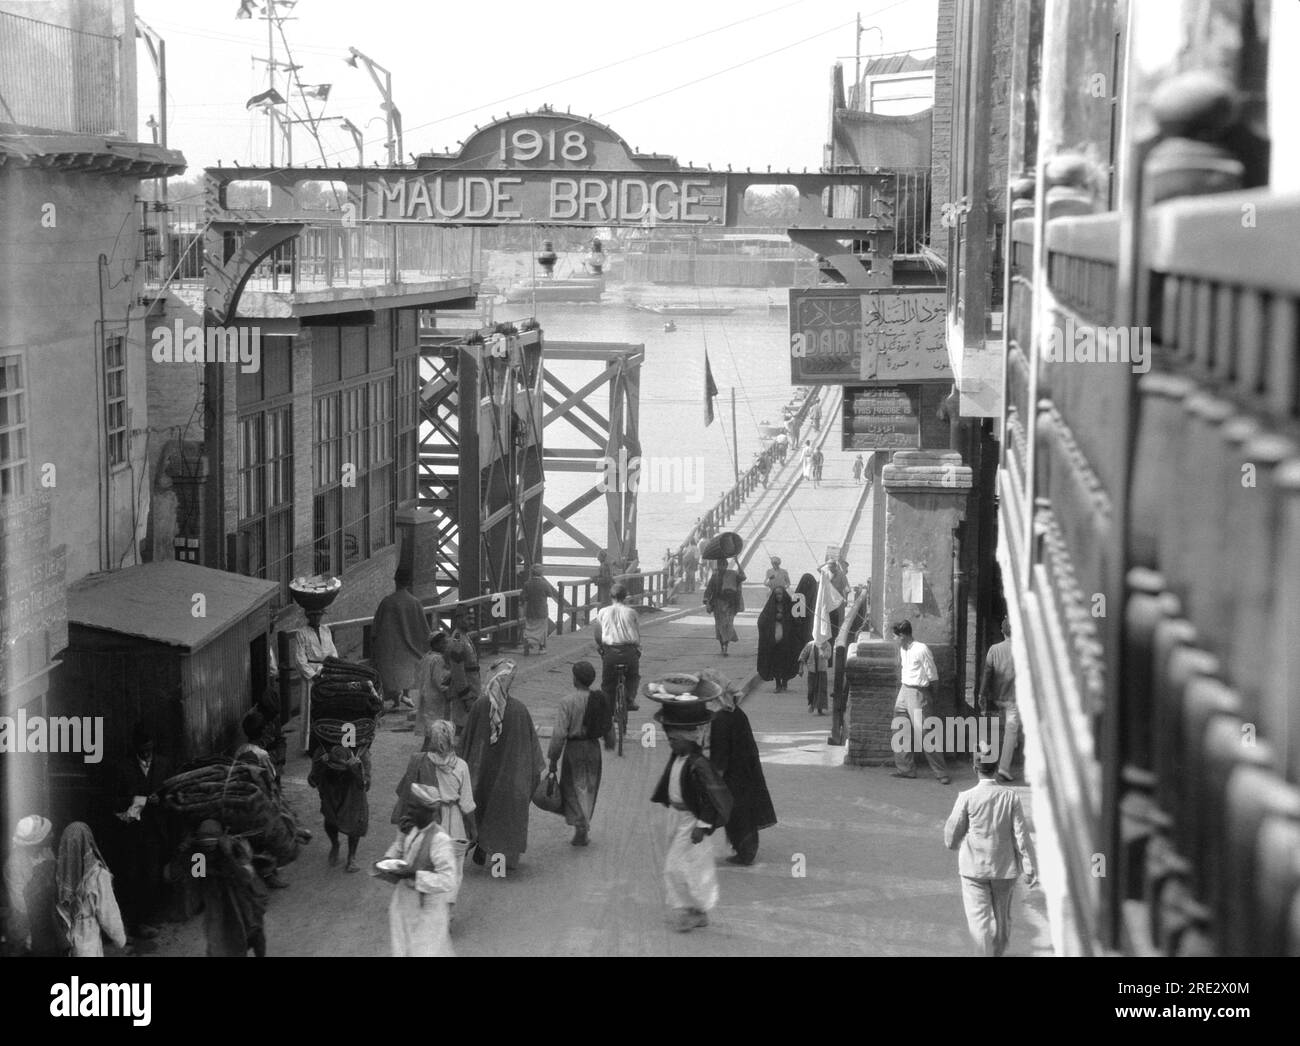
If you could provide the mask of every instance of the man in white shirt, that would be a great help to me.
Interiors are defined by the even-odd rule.
[[[958,851],[963,900],[969,931],[981,956],[1002,957],[1009,941],[1012,898],[1017,876],[1023,871],[1027,886],[1035,886],[1034,857],[1020,800],[1014,791],[997,782],[998,763],[986,751],[977,766],[981,778],[975,787],[960,793],[944,829],[946,847]]]
[[[787,589],[791,588],[790,575],[781,565],[781,559],[778,555],[770,557],[771,565],[765,576],[764,584],[770,591],[774,591],[778,588]]]
[[[602,658],[602,690],[613,703],[616,689],[616,670],[619,665],[626,665],[626,692],[628,710],[635,710],[639,707],[636,701],[639,684],[639,662],[641,653],[638,615],[634,609],[626,604],[628,590],[622,582],[616,582],[611,589],[611,604],[597,611],[593,625],[593,632],[597,648]]]
[[[893,743],[896,767],[895,777],[916,778],[914,751],[917,746],[930,748],[923,743],[925,722],[931,715],[937,671],[933,657],[927,645],[913,639],[911,621],[904,620],[892,626],[893,635],[898,642],[901,666],[900,687],[895,703]],[[925,750],[926,759],[937,780],[946,786],[950,781],[942,752]]]

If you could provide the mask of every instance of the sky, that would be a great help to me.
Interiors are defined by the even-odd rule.
[[[937,0],[613,0],[492,0],[483,4],[432,0],[298,0],[283,27],[303,84],[333,84],[327,103],[304,102],[295,90],[290,101],[323,117],[319,148],[305,127],[294,128],[294,163],[356,164],[352,137],[329,117],[347,117],[364,132],[366,164],[383,157],[385,134],[379,92],[363,68],[344,64],[350,46],[391,70],[394,102],[402,114],[406,154],[453,149],[479,125],[546,104],[603,121],[638,151],[669,154],[686,164],[777,170],[818,169],[827,135],[831,68],[839,59],[852,79],[856,14],[863,18],[863,55],[934,47]],[[267,53],[267,22],[235,19],[240,0],[136,0],[136,14],[167,41],[169,146],[184,152],[191,176],[204,166],[265,163],[268,158],[267,119],[244,104],[267,86],[266,67],[251,60]],[[156,110],[157,82],[143,46],[138,50],[140,140],[152,140],[145,122]],[[284,46],[276,34],[277,58],[284,60]]]

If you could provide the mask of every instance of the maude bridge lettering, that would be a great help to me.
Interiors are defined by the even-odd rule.
[[[720,177],[630,176],[620,173],[562,173],[546,171],[521,171],[502,175],[430,173],[395,179],[380,178],[368,183],[367,217],[390,220],[466,222],[538,221],[596,225],[663,221],[723,224],[725,217],[725,179]]]

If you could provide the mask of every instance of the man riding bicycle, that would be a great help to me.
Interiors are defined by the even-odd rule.
[[[635,609],[626,604],[628,590],[621,581],[610,587],[611,604],[597,611],[593,624],[595,642],[602,659],[602,674],[601,689],[612,702],[615,694],[617,667],[625,665],[627,705],[628,710],[637,710],[636,697],[639,685],[640,638],[638,617]]]

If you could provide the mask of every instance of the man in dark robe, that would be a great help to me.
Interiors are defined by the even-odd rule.
[[[709,761],[721,776],[733,798],[732,813],[725,826],[726,838],[736,853],[727,858],[728,863],[745,866],[753,864],[758,848],[758,832],[778,823],[761,765],[759,751],[747,716],[737,703],[737,694],[730,680],[706,669],[701,675],[722,686],[721,708],[713,717],[710,735]]]
[[[760,678],[765,681],[776,680],[775,692],[785,692],[789,679],[797,675],[800,649],[798,627],[793,615],[793,601],[785,587],[778,586],[770,594],[758,620],[759,642],[758,646],[757,669]]]
[[[417,668],[427,648],[429,629],[422,606],[411,590],[412,576],[410,569],[399,567],[394,577],[395,591],[383,599],[376,611],[372,626],[373,662],[381,676],[385,698],[396,710],[405,691],[418,688]]]
[[[459,752],[469,765],[479,831],[473,861],[483,866],[489,857],[504,856],[506,870],[512,870],[527,847],[528,821],[531,799],[546,764],[531,715],[525,705],[508,694],[517,667],[512,660],[501,659],[493,663],[482,697],[471,706]]]
[[[168,854],[166,818],[157,795],[171,771],[165,761],[156,754],[152,736],[142,724],[138,724],[132,734],[132,753],[117,763],[114,790],[115,836],[114,864],[109,868],[117,882],[123,916],[129,935],[136,939],[152,939],[159,933],[153,923],[157,917],[162,890],[162,870]]]
[[[327,749],[321,744],[314,753],[308,783],[318,790],[324,827],[331,844],[328,859],[330,867],[336,866],[339,860],[340,832],[347,837],[348,849],[345,871],[351,874],[359,871],[356,854],[360,839],[368,832],[368,791],[370,783],[366,762],[353,751],[342,745],[335,745]]]
[[[210,819],[201,823],[195,834],[184,842],[165,872],[168,881],[183,881],[190,877],[197,884],[203,897],[208,957],[246,957],[250,948],[258,958],[266,955],[264,917],[267,906],[267,889],[253,867],[251,847],[244,839],[228,834],[220,823]]]

